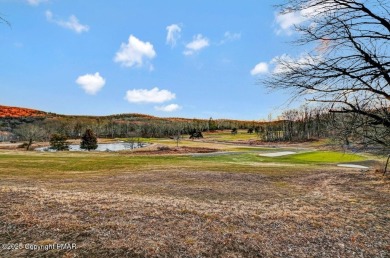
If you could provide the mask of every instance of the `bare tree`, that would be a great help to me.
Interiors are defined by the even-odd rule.
[[[179,144],[179,143],[181,139],[181,132],[182,131],[178,130],[176,135],[174,135],[174,140],[176,141],[176,145],[178,148]]]
[[[26,150],[29,150],[34,140],[35,141],[40,140],[44,137],[45,133],[43,129],[42,131],[42,128],[34,124],[23,124],[25,125],[21,125],[16,131],[16,134],[20,136],[22,140],[23,140],[27,141],[26,148]]]
[[[311,50],[297,59],[286,56],[277,58],[275,68],[271,75],[262,81],[266,86],[276,89],[290,90],[294,98],[306,97],[309,101],[321,102],[332,112],[346,114],[357,114],[360,131],[363,132],[363,125],[370,128],[371,133],[365,135],[369,140],[385,146],[390,146],[389,136],[383,139],[382,135],[390,135],[390,13],[390,2],[386,0],[288,0],[286,4],[279,6],[282,14],[298,13],[306,21],[295,27],[298,33],[298,39],[292,43],[310,47]],[[372,133],[376,131],[381,134]]]

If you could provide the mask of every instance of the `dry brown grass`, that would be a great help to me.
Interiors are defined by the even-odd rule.
[[[151,165],[150,169],[137,171],[125,171],[73,179],[69,178],[54,177],[43,180],[33,180],[15,175],[8,177],[0,182],[0,239],[2,243],[28,243],[45,245],[53,243],[77,243],[77,250],[26,250],[0,251],[0,257],[263,257],[390,257],[390,197],[389,180],[373,172],[363,173],[355,170],[320,167],[294,173],[298,168],[290,168],[291,174],[282,173],[278,176],[278,168],[268,168],[268,173],[256,172],[239,173],[190,168],[174,167],[162,169]]]

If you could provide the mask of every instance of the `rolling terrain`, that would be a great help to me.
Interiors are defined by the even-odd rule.
[[[319,144],[251,146],[239,144],[256,137],[239,130],[236,143],[229,132],[205,133],[205,139],[194,140],[184,139],[179,142],[179,148],[212,148],[219,151],[215,153],[200,153],[176,152],[176,142],[171,139],[144,139],[149,142],[169,148],[171,152],[126,151],[114,153],[80,152],[45,153],[22,151],[0,150],[0,197],[2,201],[0,209],[0,239],[2,243],[18,243],[18,248],[0,251],[0,256],[9,257],[268,257],[388,257],[390,253],[389,180],[375,171],[379,159],[369,155],[319,150]],[[371,167],[367,170],[336,167],[340,162],[366,165]],[[258,154],[270,153],[288,150],[297,154],[279,157],[265,157]],[[51,244],[75,244],[75,249],[50,249]]]

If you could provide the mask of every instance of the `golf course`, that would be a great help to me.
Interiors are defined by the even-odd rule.
[[[389,236],[390,210],[388,205],[390,198],[389,178],[377,172],[382,159],[373,155],[352,153],[332,150],[325,150],[321,142],[306,144],[251,146],[242,144],[242,140],[250,140],[253,136],[241,131],[237,135],[236,144],[230,132],[206,133],[203,140],[190,140],[183,136],[179,144],[171,139],[143,139],[152,144],[144,149],[115,152],[80,151],[76,152],[46,152],[15,150],[1,150],[0,154],[1,238],[3,242],[18,244],[0,251],[2,257],[162,257],[250,257],[273,256],[304,257],[308,256],[347,257],[357,256],[372,257],[386,257],[390,254]],[[339,167],[338,164],[355,164],[368,169]],[[55,244],[69,244],[68,249],[49,248]],[[270,153],[283,153],[272,157],[262,156]],[[203,148],[214,152],[202,152]]]
[[[226,1],[134,0],[130,1],[0,0],[0,258],[390,258],[390,0],[266,0]]]

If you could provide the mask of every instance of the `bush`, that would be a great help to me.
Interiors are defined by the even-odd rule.
[[[167,151],[171,149],[167,146],[158,146],[157,149],[159,151]]]
[[[23,143],[19,145],[18,144],[17,148],[26,148],[28,145],[28,143]]]
[[[188,138],[192,139],[196,138],[195,139],[203,138],[203,136],[202,132],[198,131],[194,131],[190,132],[190,137]]]

